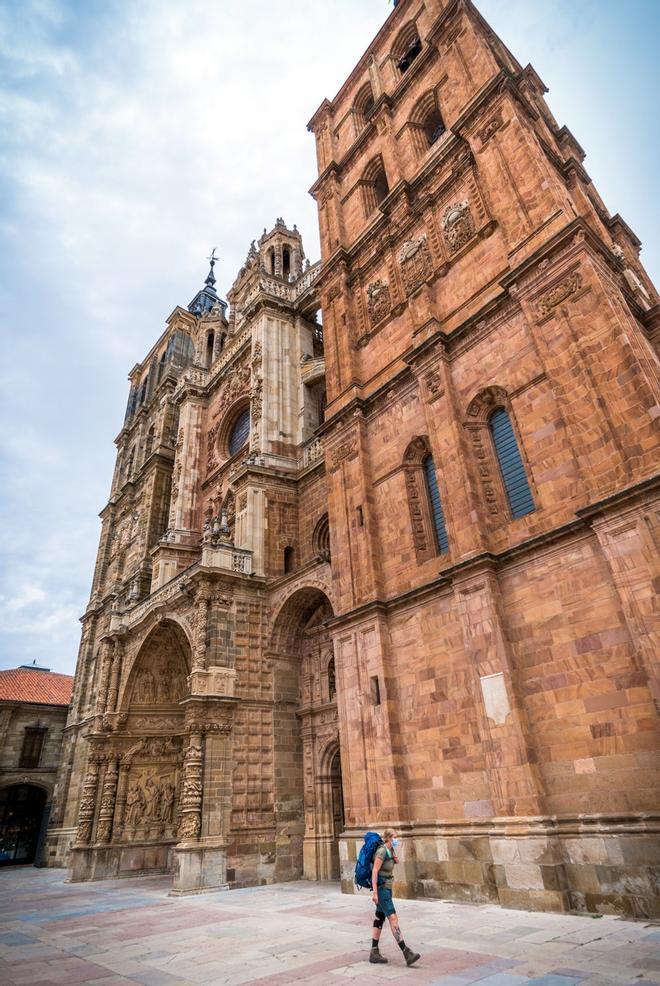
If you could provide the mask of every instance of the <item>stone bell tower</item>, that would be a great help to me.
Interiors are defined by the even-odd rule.
[[[651,604],[658,573],[658,296],[639,259],[640,242],[620,216],[607,210],[584,165],[584,151],[569,129],[554,120],[543,97],[547,87],[531,66],[519,63],[469,0],[401,0],[332,100],[324,99],[309,125],[316,138],[319,174],[312,191],[318,205],[323,264],[317,282],[324,316],[328,396],[325,434],[337,615],[333,625],[344,762],[348,759],[347,828],[343,837],[344,885],[350,891],[352,865],[364,830],[395,820],[404,837],[405,892],[547,909],[592,909],[648,916],[657,912],[657,846],[645,820],[658,804],[659,642]]]

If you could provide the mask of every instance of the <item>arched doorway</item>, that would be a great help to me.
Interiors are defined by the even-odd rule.
[[[180,701],[187,695],[187,679],[191,666],[191,649],[185,633],[176,622],[164,618],[154,627],[133,651],[130,639],[124,643],[124,660],[116,649],[112,668],[121,679],[115,711],[105,713],[110,726],[91,738],[86,774],[82,786],[77,836],[71,855],[71,877],[73,881],[171,871],[173,864],[173,848],[178,842],[179,817],[185,732],[185,713]]]
[[[334,654],[328,624],[334,614],[329,599],[320,589],[305,587],[296,591],[281,608],[274,623],[271,654],[273,660],[275,765],[275,810],[277,830],[276,879],[339,879],[338,839],[343,827],[343,804]]]
[[[47,799],[46,791],[36,786],[28,784],[16,784],[0,788],[0,865],[4,866],[8,865],[27,864],[34,862],[44,810]]]

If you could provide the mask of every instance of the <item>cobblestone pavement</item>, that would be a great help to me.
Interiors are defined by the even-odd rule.
[[[64,883],[64,873],[27,867],[0,871],[0,983],[6,986],[95,983],[111,986],[137,983],[146,986],[240,986],[286,986],[291,983],[324,986],[355,980],[372,983],[423,986],[573,986],[630,986],[645,983],[660,984],[660,927],[616,918],[543,914],[437,901],[399,901],[399,914],[406,941],[423,954],[420,963],[408,969],[386,928],[381,949],[391,962],[379,967],[367,963],[372,917],[368,896],[341,895],[336,884],[293,883],[184,898],[168,898],[169,877],[71,885]]]

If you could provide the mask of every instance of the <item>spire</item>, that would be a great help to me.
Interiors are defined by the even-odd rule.
[[[216,306],[220,306],[222,312],[222,316],[225,317],[227,303],[218,297],[215,286],[216,282],[214,271],[214,267],[217,261],[216,254],[216,248],[214,247],[210,256],[207,258],[210,264],[209,272],[205,280],[205,285],[195,296],[188,306],[188,310],[195,315],[200,316],[208,312]]]
[[[207,258],[210,262],[210,270],[205,282],[209,289],[214,291],[215,289],[216,278],[215,278],[213,269],[216,263],[215,252],[216,248],[214,247],[211,255]]]

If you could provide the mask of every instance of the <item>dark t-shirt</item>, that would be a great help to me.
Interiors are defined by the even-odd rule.
[[[378,874],[378,883],[382,885],[391,886],[393,882],[393,873],[395,860],[392,854],[383,844],[376,850],[375,857],[382,860],[382,864]]]

